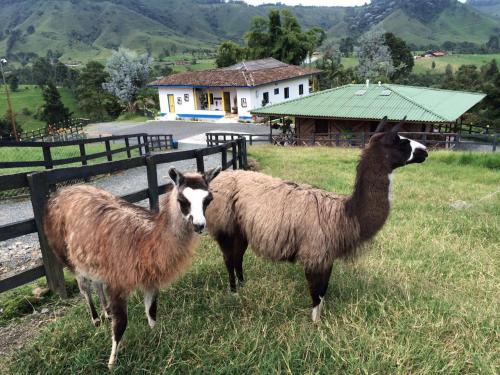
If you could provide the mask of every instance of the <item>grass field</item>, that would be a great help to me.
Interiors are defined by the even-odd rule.
[[[420,74],[424,74],[427,72],[444,73],[447,65],[450,64],[453,68],[454,72],[462,65],[475,64],[478,68],[494,59],[496,59],[499,64],[500,62],[500,54],[456,54],[437,58],[426,58],[415,61],[415,65],[412,73]],[[342,58],[342,63],[345,68],[354,67],[359,63],[356,57],[350,57],[348,58]],[[434,70],[432,68],[432,62],[436,62],[436,66]]]
[[[33,85],[21,85],[17,91],[11,93],[12,104],[15,112],[17,113],[16,119],[22,126],[24,131],[34,130],[40,128],[45,127],[45,122],[35,119],[33,116],[37,111],[40,106],[44,103],[41,89],[37,86]],[[64,88],[58,88],[59,92],[61,95],[61,99],[73,114],[73,117],[82,117],[78,107],[76,99],[68,89]],[[7,104],[5,92],[2,86],[0,93],[0,117],[5,115],[7,108]],[[29,115],[25,115],[21,113],[24,108],[27,108],[33,114]]]
[[[228,292],[225,267],[216,244],[205,235],[188,274],[160,294],[158,324],[152,333],[148,327],[139,295],[132,295],[129,305],[129,324],[118,359],[117,374],[168,374],[172,373],[241,374],[269,373],[314,374],[356,373],[403,374],[496,374],[500,360],[498,349],[498,310],[500,251],[499,247],[500,183],[500,155],[433,152],[425,164],[406,166],[395,173],[391,216],[384,228],[355,263],[337,262],[334,266],[321,324],[310,322],[310,299],[300,265],[270,263],[257,258],[249,251],[245,260],[247,283],[237,297]],[[42,330],[35,340],[9,357],[0,359],[0,369],[12,374],[49,373],[94,374],[105,373],[111,343],[109,323],[97,329],[91,325],[83,300]],[[322,148],[280,148],[261,146],[250,148],[250,154],[260,162],[263,172],[345,194],[351,192],[359,150]],[[467,209],[455,209],[450,205],[457,201],[465,201],[473,205]]]

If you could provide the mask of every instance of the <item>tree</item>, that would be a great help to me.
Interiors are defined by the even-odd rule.
[[[10,139],[14,139],[12,126],[11,117],[9,110],[7,110],[7,111],[3,118],[0,118],[0,137]],[[16,130],[18,135],[23,132],[21,125],[16,119]]]
[[[432,70],[435,70],[436,66],[435,60],[434,62],[433,60],[431,66]]]
[[[251,19],[250,29],[245,35],[248,51],[248,58],[253,59],[263,58],[271,56],[272,48],[273,44],[268,33],[268,23],[265,18],[261,17],[255,17]]]
[[[339,50],[343,55],[343,56],[347,57],[351,56],[354,50],[354,42],[352,38],[350,37],[346,37],[348,38],[342,38],[340,41]]]
[[[33,62],[32,69],[33,80],[36,85],[42,86],[46,85],[50,81],[54,82],[54,72],[51,64],[48,59],[43,57],[39,57]]]
[[[360,76],[367,79],[389,79],[395,71],[389,47],[385,43],[385,39],[383,34],[378,32],[369,32],[359,39],[360,47],[358,55],[359,61],[357,69]]]
[[[103,89],[103,85],[109,77],[103,64],[95,61],[89,61],[82,70],[78,80],[78,84],[76,88],[76,94],[78,98],[79,106],[85,114],[92,119],[103,120],[110,114],[108,110],[111,107],[116,107],[117,101],[115,97]]]
[[[498,66],[496,60],[494,59],[488,63],[481,67],[481,74],[482,78],[484,81],[493,80],[495,79],[499,72]]]
[[[55,85],[51,81],[45,86],[43,88],[43,95],[44,103],[40,117],[44,121],[49,125],[53,125],[65,121],[71,117],[71,113],[67,107],[65,107],[61,100],[61,97]]]
[[[331,51],[327,51],[323,56],[323,58],[317,62],[316,66],[323,71],[319,79],[320,88],[322,89],[333,88],[358,81],[357,75],[354,69],[352,68],[345,69],[341,62],[341,56],[337,54],[333,54]]]
[[[414,58],[412,52],[403,39],[397,37],[392,33],[385,33],[384,36],[385,40],[385,44],[389,47],[392,60],[392,63],[394,68],[394,72],[392,73],[390,78],[397,79],[407,77],[411,73],[414,66]]]
[[[323,41],[325,37],[324,31],[318,26],[304,32],[294,15],[287,9],[280,10],[271,10],[267,20],[262,17],[255,17],[252,19],[249,31],[244,35],[247,43],[246,57],[252,59],[273,57],[284,62],[297,65],[302,63]]]
[[[235,64],[243,59],[245,55],[244,49],[235,43],[230,41],[227,41],[222,43],[219,47],[217,52],[216,63],[217,67],[226,67]]]
[[[9,80],[9,86],[11,91],[14,92],[18,90],[19,84],[19,80],[17,76],[17,75],[14,74],[10,76],[8,82]]]
[[[139,56],[134,52],[129,50],[120,48],[119,50],[114,52],[108,60],[106,64],[105,70],[109,75],[107,82],[103,83],[103,88],[110,93],[117,97],[120,102],[129,112],[133,112],[133,103],[138,92],[147,82],[152,63],[152,59],[146,54]]]
[[[490,52],[498,52],[500,49],[500,40],[499,36],[493,35],[492,35],[486,44],[486,46]]]

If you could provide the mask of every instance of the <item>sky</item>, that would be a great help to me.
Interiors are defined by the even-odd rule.
[[[288,5],[311,5],[334,6],[349,6],[362,5],[370,1],[368,0],[281,0],[278,2],[284,3]],[[246,2],[253,5],[257,5],[265,3],[275,3],[279,0],[243,0]],[[466,0],[458,0],[463,2]]]

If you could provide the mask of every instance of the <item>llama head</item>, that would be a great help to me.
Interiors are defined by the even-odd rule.
[[[177,187],[177,203],[183,218],[193,226],[193,230],[198,233],[202,233],[206,226],[205,211],[207,207],[213,199],[212,195],[209,191],[209,184],[221,171],[220,167],[208,171],[203,174],[195,173],[183,174],[173,167],[169,169],[169,175]]]
[[[405,122],[406,117],[399,123],[392,128],[387,125],[387,117],[384,118],[377,127],[376,133],[370,140],[370,147],[375,147],[382,151],[388,163],[391,170],[408,164],[417,163],[421,163],[425,161],[428,155],[426,147],[420,143],[402,136],[398,134],[401,127]]]

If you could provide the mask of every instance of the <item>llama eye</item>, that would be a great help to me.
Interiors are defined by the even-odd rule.
[[[208,205],[213,199],[213,198],[212,194],[209,194],[204,200],[203,202],[203,206],[206,208]]]
[[[181,210],[188,210],[190,207],[190,203],[185,197],[179,196],[178,199],[177,199],[181,207]]]

